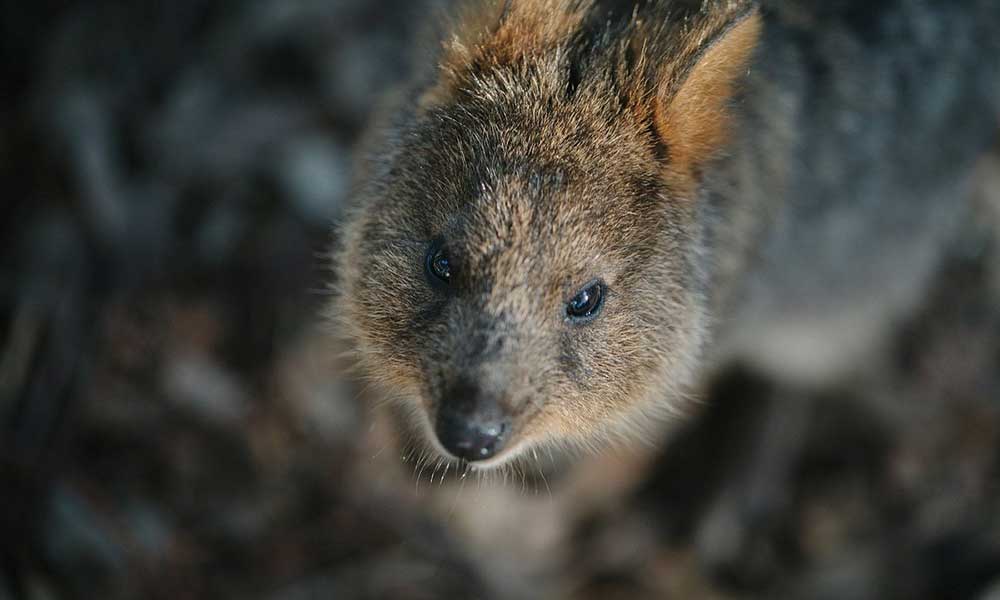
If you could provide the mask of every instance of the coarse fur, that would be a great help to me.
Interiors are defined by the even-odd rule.
[[[384,128],[339,236],[337,298],[329,310],[364,376],[411,415],[421,438],[438,447],[432,425],[443,405],[457,400],[454,390],[476,390],[512,417],[513,437],[502,455],[476,465],[497,465],[542,443],[583,444],[639,432],[655,413],[678,409],[706,361],[749,362],[777,377],[816,382],[842,374],[876,347],[879,334],[914,307],[946,241],[964,216],[971,169],[997,131],[1000,10],[991,0],[898,0],[873,4],[856,0],[705,1],[615,2],[617,13],[598,0],[469,1],[447,36],[432,76],[422,79]],[[564,306],[575,294],[598,279],[608,287],[603,313],[588,323],[570,323]],[[446,246],[454,275],[447,287],[435,286],[425,272],[425,256],[434,244]]]
[[[996,141],[1000,111],[1000,4],[992,0],[889,0],[874,3],[857,0],[763,0],[761,10],[764,33],[740,100],[740,115],[723,161],[714,163],[701,218],[712,255],[712,313],[720,316],[713,361],[737,360],[752,364],[774,377],[813,386],[843,381],[886,350],[894,329],[920,307],[949,240],[966,235],[960,224],[968,218],[977,164]]]
[[[441,56],[439,74],[389,134],[340,236],[338,300],[330,312],[356,352],[360,367],[382,392],[401,400],[427,434],[450,389],[470,381],[495,399],[512,418],[514,438],[498,463],[537,443],[586,443],[640,430],[651,412],[677,409],[695,372],[707,334],[703,273],[696,256],[699,246],[695,199],[702,170],[724,141],[731,89],[744,71],[757,31],[757,18],[748,2],[712,2],[681,17],[662,4],[611,20],[593,3],[579,0],[515,0],[508,3],[481,3],[457,25]],[[579,289],[597,278],[607,286],[602,316],[586,324],[569,324],[564,307]],[[424,255],[435,240],[447,246],[456,277],[444,292],[429,284],[424,272]]]

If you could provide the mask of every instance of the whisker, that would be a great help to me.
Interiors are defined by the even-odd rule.
[[[420,481],[424,470],[426,467],[427,463],[425,455],[422,455],[419,460],[420,468],[416,475],[415,492],[419,494]]]
[[[535,463],[536,468],[544,484],[548,494],[550,501],[553,500],[551,489],[544,474],[542,467],[540,463],[538,455],[536,450],[532,448],[532,453]]]
[[[450,523],[458,504],[460,498],[465,486],[466,480],[466,476],[468,472],[468,466],[466,466],[466,471],[460,476],[461,482],[451,505],[445,518],[445,522],[446,524]]]

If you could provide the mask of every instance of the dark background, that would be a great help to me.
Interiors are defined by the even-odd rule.
[[[707,402],[656,448],[616,452],[564,466],[554,459],[494,481],[460,477],[408,453],[354,387],[336,374],[331,343],[318,316],[326,298],[332,225],[349,191],[354,149],[382,93],[402,81],[419,55],[420,23],[434,6],[400,0],[187,0],[171,2],[4,2],[0,14],[0,171],[4,185],[0,229],[0,598],[640,598],[999,598],[1000,580],[1000,269],[995,238],[1000,222],[1000,167],[984,159],[978,212],[950,253],[919,313],[901,323],[887,350],[864,371],[818,390],[789,388],[736,365],[708,382]]]

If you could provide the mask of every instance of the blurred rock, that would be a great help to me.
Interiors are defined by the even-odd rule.
[[[318,225],[330,224],[341,209],[348,190],[350,176],[349,172],[350,164],[344,148],[329,139],[318,136],[294,139],[283,148],[277,161],[276,171],[282,195],[292,200],[294,210],[308,223]]]
[[[249,394],[237,378],[206,357],[192,354],[170,357],[163,369],[164,389],[171,401],[179,408],[216,424],[232,427],[238,426],[246,417],[249,410]]]
[[[45,537],[47,558],[76,581],[77,589],[82,591],[82,582],[90,579],[97,589],[115,577],[122,577],[128,566],[124,550],[115,538],[115,534],[101,520],[92,506],[71,488],[66,486],[55,489],[51,497]]]
[[[332,347],[329,338],[318,331],[305,336],[290,348],[284,360],[277,368],[277,388],[280,402],[294,413],[302,431],[321,442],[348,445],[357,445],[365,427],[355,391],[338,375],[336,349]]]

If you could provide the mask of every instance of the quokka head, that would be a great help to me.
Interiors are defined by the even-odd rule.
[[[388,142],[374,160],[342,230],[336,258],[340,278],[331,312],[356,354],[359,366],[380,391],[410,410],[427,440],[442,454],[486,467],[499,464],[538,443],[586,444],[637,429],[652,409],[672,406],[690,380],[704,339],[705,311],[697,255],[700,248],[697,199],[702,170],[724,144],[729,126],[727,113],[737,81],[744,74],[760,27],[754,10],[745,3],[711,3],[689,18],[672,20],[663,8],[639,13],[620,25],[608,24],[591,3],[568,0],[517,0],[484,4],[466,16],[444,49],[437,79],[417,100],[406,122],[387,134]]]

